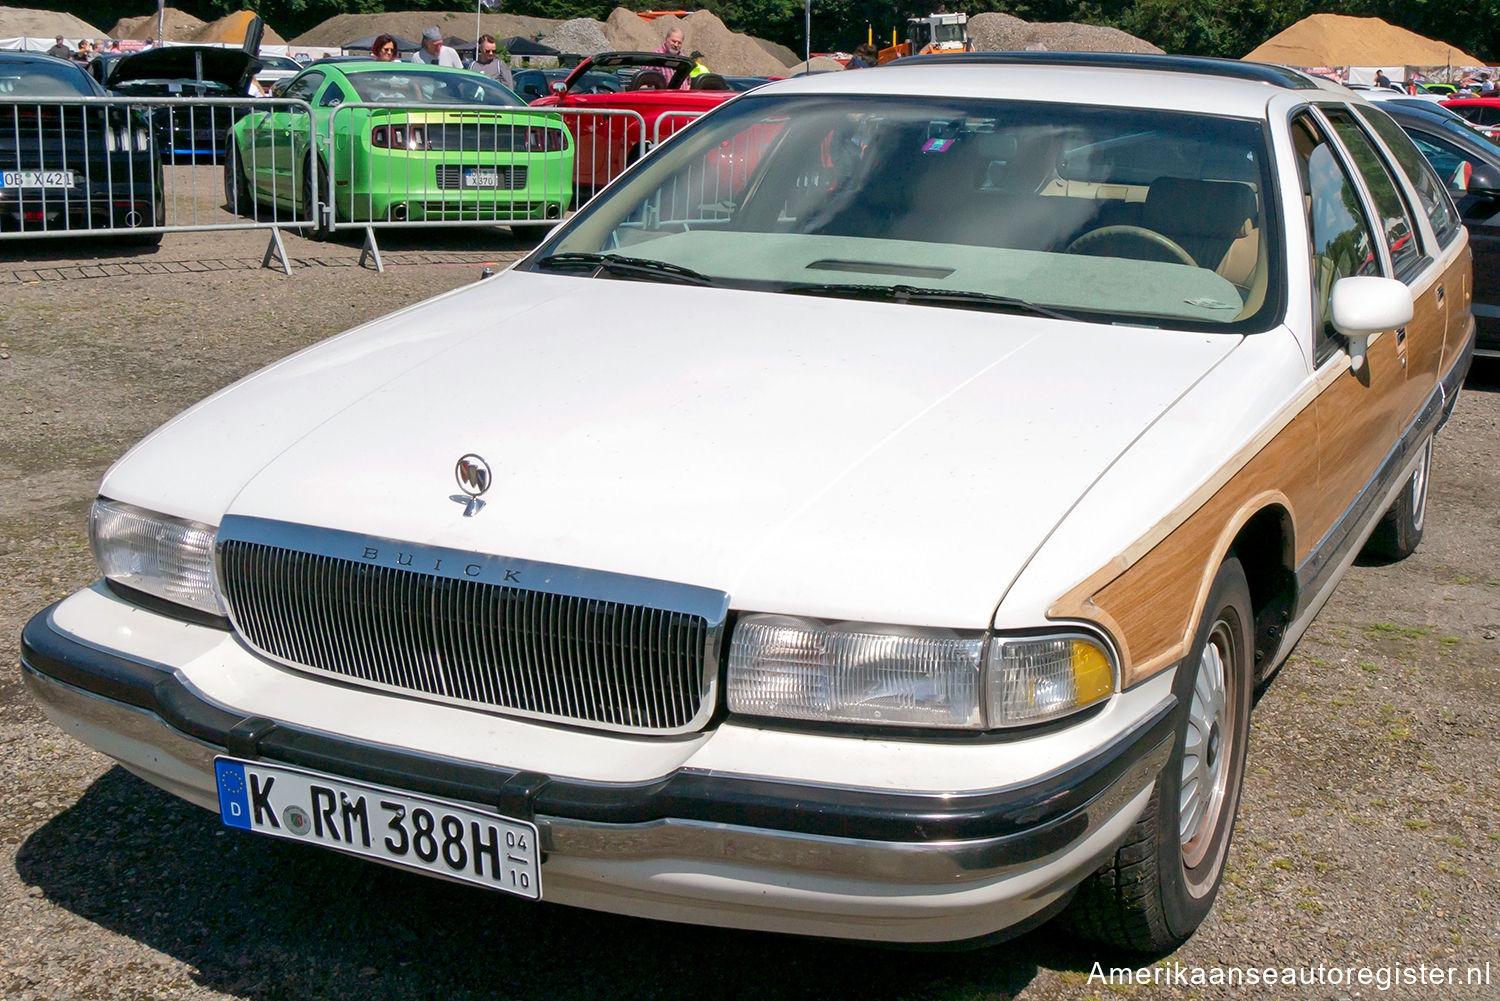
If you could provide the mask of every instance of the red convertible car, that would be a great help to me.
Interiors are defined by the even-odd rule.
[[[567,109],[563,117],[575,139],[576,184],[583,199],[610,181],[641,154],[645,148],[672,135],[695,118],[735,96],[731,89],[693,89],[688,81],[695,62],[689,58],[650,52],[605,52],[582,61],[563,81],[554,84],[553,93],[530,102],[534,106]],[[619,90],[606,90],[598,86],[601,74],[619,78]]]

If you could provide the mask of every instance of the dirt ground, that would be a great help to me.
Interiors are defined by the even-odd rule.
[[[818,941],[667,925],[512,900],[221,827],[215,817],[150,787],[53,728],[25,695],[17,675],[18,637],[28,616],[95,578],[83,520],[106,465],[186,404],[286,353],[372,317],[477,278],[484,264],[510,261],[527,247],[505,234],[455,231],[382,238],[386,273],[357,267],[358,244],[287,241],[294,274],[260,268],[263,235],[170,235],[159,250],[134,254],[83,244],[0,245],[0,655],[10,667],[0,675],[0,996],[6,999],[601,998],[1017,999],[1194,998],[1500,998],[1500,786],[1495,735],[1500,724],[1500,368],[1477,368],[1437,446],[1426,537],[1417,554],[1397,566],[1356,566],[1256,710],[1243,806],[1222,894],[1207,924],[1141,986],[1104,976],[1126,962],[1048,926],[998,948],[960,953],[883,951]],[[1277,989],[1192,984],[1254,967],[1322,981]],[[1488,984],[1465,984],[1469,966],[1488,975]]]

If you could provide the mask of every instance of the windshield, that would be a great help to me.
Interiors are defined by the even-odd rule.
[[[758,97],[751,93],[708,118],[647,159],[631,178],[597,199],[541,250],[536,268],[551,254],[615,254],[692,270],[700,278],[739,288],[915,301],[951,308],[982,308],[985,296],[1107,321],[1191,329],[1261,330],[1281,287],[1273,214],[1267,213],[1267,138],[1260,122],[1182,113],[1063,104],[914,97]],[[600,277],[619,277],[621,268],[592,271]],[[914,289],[952,294],[912,295]]]
[[[412,72],[395,70],[356,72],[347,73],[347,77],[363,103],[426,104],[466,104],[496,106],[524,106],[524,102],[508,89],[480,74],[465,72]]]
[[[258,59],[264,68],[276,71],[300,72],[303,67],[293,59],[284,56],[264,55],[258,55]]]
[[[0,97],[58,97],[93,96],[96,92],[91,89],[84,74],[75,67],[60,63],[55,66],[37,62],[28,62],[22,65],[0,63]]]

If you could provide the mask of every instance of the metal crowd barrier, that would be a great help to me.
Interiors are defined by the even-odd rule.
[[[508,226],[519,233],[551,228],[577,203],[574,173],[576,145],[560,114],[549,109],[489,107],[466,104],[383,103],[339,106],[330,117],[327,134],[320,137],[319,168],[328,179],[322,224],[328,231],[364,229],[366,238],[361,264],[370,256],[383,271],[374,230],[403,226]]]
[[[265,98],[88,97],[31,99],[9,96],[0,99],[0,240],[45,237],[122,237],[142,243],[156,243],[165,232],[264,229],[272,231],[264,264],[279,252],[283,269],[290,270],[279,233],[281,227],[312,227],[324,194],[316,174],[305,178],[298,165],[314,134],[312,111],[306,101]],[[282,199],[277,181],[285,176],[297,179],[299,196]],[[248,145],[239,140],[264,121],[269,128]]]
[[[688,111],[668,111],[660,114],[654,123],[652,141],[654,147],[701,117],[708,112]]]

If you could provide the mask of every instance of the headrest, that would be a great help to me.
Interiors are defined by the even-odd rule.
[[[1256,215],[1255,191],[1249,186],[1238,182],[1208,181],[1174,177],[1159,177],[1150,185],[1143,212],[1143,226],[1168,235],[1236,237],[1243,234],[1247,225]]]

